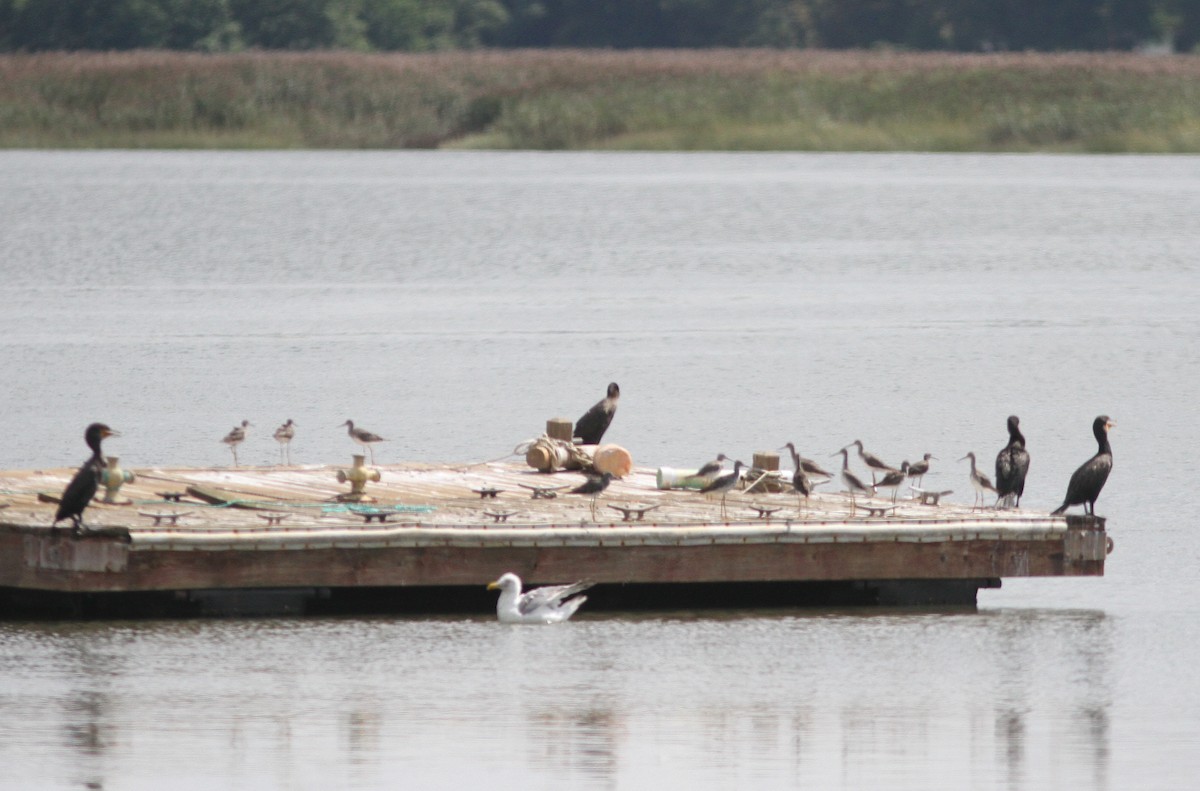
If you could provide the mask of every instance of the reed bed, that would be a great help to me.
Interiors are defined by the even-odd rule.
[[[200,54],[161,52],[0,55],[0,146],[11,148],[435,148],[573,149],[1200,152],[1200,56],[1155,57],[1130,54],[971,54],[770,50],[616,51],[538,50],[412,54],[302,53]]]

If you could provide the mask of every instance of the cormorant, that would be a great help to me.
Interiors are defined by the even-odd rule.
[[[937,458],[930,453],[925,453],[922,460],[909,464],[907,472],[909,477],[917,480],[917,485],[920,486],[923,481],[923,477],[929,470],[930,466],[929,462]]]
[[[1108,431],[1115,425],[1108,416],[1101,415],[1094,419],[1093,432],[1098,444],[1097,453],[1074,472],[1070,479],[1066,496],[1062,505],[1051,514],[1063,514],[1067,508],[1073,505],[1084,504],[1085,513],[1094,516],[1094,504],[1104,486],[1111,471],[1113,462],[1112,453],[1108,438]]]
[[[287,463],[290,464],[290,442],[294,438],[295,430],[295,425],[292,419],[289,418],[285,423],[275,430],[274,435],[274,439],[280,443],[281,459],[282,463],[284,460],[284,452],[286,448],[287,459]]]
[[[101,443],[104,438],[120,435],[103,423],[92,423],[85,430],[85,441],[92,450],[92,455],[79,469],[65,488],[55,515],[54,524],[66,518],[71,518],[76,532],[82,532],[86,529],[82,519],[83,512],[96,493],[102,471],[107,465],[102,455]]]
[[[725,454],[719,453],[715,460],[709,462],[699,468],[695,475],[696,477],[707,478],[712,478],[719,474],[723,468],[721,463],[729,458]]]
[[[984,497],[984,493],[989,491],[995,494],[996,490],[988,477],[977,470],[976,463],[976,458],[973,451],[958,460],[961,461],[969,458],[971,463],[970,478],[972,485],[975,490],[975,500],[973,504],[973,511],[977,503],[980,508],[983,508]]]
[[[235,426],[221,441],[229,446],[233,455],[234,462],[234,466],[238,467],[238,462],[236,450],[237,445],[244,441],[246,436],[246,429],[253,425],[247,420],[243,420],[240,426]]]
[[[380,436],[364,429],[360,428],[356,428],[352,420],[347,420],[338,427],[348,427],[348,434],[352,440],[361,445],[368,450],[370,457],[370,464],[374,465],[372,444],[386,440]]]
[[[865,451],[861,441],[857,439],[845,447],[847,449],[852,445],[857,445],[859,456],[866,465],[871,468],[873,479],[876,471],[883,472],[898,472],[896,468],[884,462],[878,457],[871,453]]]
[[[1007,427],[1009,435],[1009,443],[997,455],[995,465],[997,494],[1006,507],[1014,503],[1018,507],[1023,491],[1030,461],[1029,455],[1025,447],[1025,439],[1019,428],[1019,419],[1015,414],[1007,418]]]
[[[744,465],[740,460],[736,460],[733,472],[718,477],[706,485],[700,491],[705,495],[721,493],[722,515],[722,519],[726,518],[726,504],[725,500],[727,493],[736,486],[739,479],[741,469]]]
[[[600,494],[607,489],[614,476],[612,472],[606,472],[601,475],[589,474],[587,480],[579,486],[569,491],[570,494],[592,495],[592,514],[594,520],[595,518],[596,500]]]
[[[860,493],[870,496],[873,492],[872,488],[863,483],[861,479],[850,471],[848,461],[848,446],[837,452],[843,455],[843,465],[841,477],[851,494]]]
[[[611,423],[616,411],[620,394],[620,389],[617,383],[612,382],[608,385],[606,397],[594,405],[581,417],[576,422],[573,435],[580,439],[581,444],[588,445],[595,445],[599,444],[604,434]]]
[[[522,593],[522,582],[518,576],[510,572],[504,574],[498,579],[488,584],[488,590],[501,590],[497,605],[498,620],[505,623],[555,623],[568,620],[585,601],[587,597],[575,595],[593,586],[591,581],[583,581],[568,585],[545,586]]]
[[[811,495],[813,487],[804,469],[799,455],[795,448],[793,443],[789,442],[784,447],[790,451],[793,460],[794,470],[792,481],[792,485],[798,496],[803,495],[806,502]]]

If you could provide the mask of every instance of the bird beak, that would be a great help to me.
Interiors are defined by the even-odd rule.
[[[108,429],[103,432],[102,437],[104,438],[113,437],[117,437],[121,436],[120,432],[114,430]]]
[[[499,589],[499,580],[490,582],[487,586],[487,589],[490,590]]]
[[[969,456],[965,456],[961,458],[956,461],[962,461],[967,459],[968,457]]]

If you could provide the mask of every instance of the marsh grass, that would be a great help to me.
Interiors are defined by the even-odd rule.
[[[159,52],[0,55],[0,147],[243,148],[413,148],[833,150],[1200,152],[1200,56],[1153,57],[1123,54],[1018,54],[984,55],[751,50],[611,52],[557,50],[378,55],[343,53],[253,53],[210,55]]]

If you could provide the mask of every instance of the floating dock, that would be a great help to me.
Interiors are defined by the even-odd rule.
[[[143,468],[106,503],[104,487],[85,513],[88,531],[77,535],[68,521],[53,529],[54,501],[75,470],[0,471],[0,617],[59,614],[75,617],[129,615],[493,611],[496,596],[485,584],[510,570],[532,585],[589,579],[595,581],[586,610],[691,607],[891,605],[974,606],[977,591],[1013,577],[1101,576],[1111,545],[1103,519],[1015,510],[977,510],[942,499],[863,499],[830,490],[801,502],[777,472],[759,483],[777,491],[731,491],[723,504],[696,491],[659,489],[656,469],[636,468],[596,498],[566,493],[585,479],[578,473],[541,474],[514,462],[455,465],[403,464],[368,468],[364,498],[354,503],[346,480],[351,467]]]

